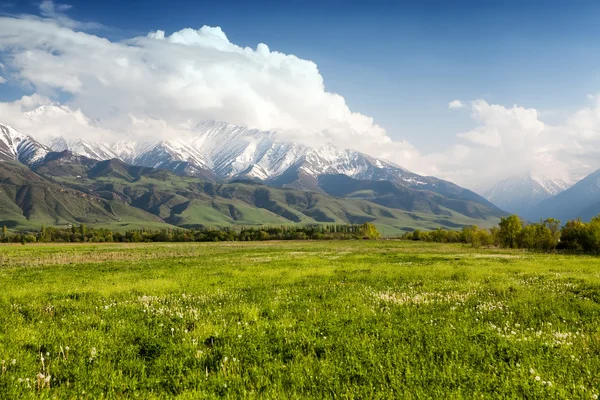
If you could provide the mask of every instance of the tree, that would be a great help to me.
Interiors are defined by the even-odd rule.
[[[587,232],[587,228],[586,224],[581,221],[581,218],[580,219],[568,221],[562,229],[560,233],[560,244],[561,248],[574,251],[590,251],[584,248],[589,244],[586,241]]]
[[[79,228],[79,232],[81,236],[81,240],[84,241],[85,241],[85,236],[87,232],[87,228],[85,224],[81,224]]]
[[[501,218],[499,225],[500,229],[498,233],[499,241],[501,246],[509,248],[517,248],[519,245],[520,234],[523,227],[522,221],[520,219],[517,215],[512,215],[510,216]]]
[[[421,234],[420,230],[417,229],[413,231],[411,235],[411,239],[414,241],[418,241],[421,240]]]
[[[360,234],[363,238],[368,239],[378,239],[380,238],[380,234],[375,225],[371,223],[367,222],[363,224],[362,223],[360,230]]]
[[[8,230],[6,225],[4,225],[2,229],[2,237],[3,239],[7,239],[8,237]]]

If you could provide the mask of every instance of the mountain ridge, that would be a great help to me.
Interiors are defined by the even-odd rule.
[[[494,186],[483,193],[483,196],[497,206],[505,210],[519,215],[527,219],[531,219],[534,215],[534,211],[535,207],[545,200],[551,198],[568,189],[571,185],[561,180],[555,180],[536,177],[529,173],[521,175],[517,175],[509,177],[498,182]]]

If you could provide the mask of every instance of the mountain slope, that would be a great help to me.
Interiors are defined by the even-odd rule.
[[[528,174],[520,176],[513,176],[500,182],[484,194],[484,197],[504,210],[529,218],[535,214],[533,208],[546,199],[553,197],[569,188],[569,186],[566,182],[559,180],[553,180],[537,179]]]
[[[114,213],[109,202],[99,198],[52,182],[35,173],[25,166],[14,162],[1,162],[0,167],[0,225],[11,227],[25,228],[38,227],[42,225],[91,224],[111,224],[119,221],[120,217]],[[145,222],[152,221],[153,217],[149,215]]]
[[[0,161],[18,161],[26,165],[32,165],[43,159],[50,150],[50,149],[38,142],[33,138],[22,133],[7,125],[0,124]]]
[[[566,190],[549,199],[543,201],[530,212],[531,219],[541,219],[551,217],[564,221],[581,217],[586,220],[600,213],[600,170],[597,170]]]
[[[51,153],[35,170],[53,184],[97,198],[110,205],[104,207],[118,219],[123,217],[118,212],[126,208],[145,213],[166,224],[184,227],[249,225],[305,223],[353,223],[374,222],[390,235],[416,228],[433,229],[440,226],[455,227],[474,224],[488,226],[498,222],[498,216],[491,208],[484,212],[475,212],[476,207],[465,214],[450,201],[438,206],[436,202],[442,202],[441,196],[429,192],[417,193],[417,197],[430,208],[418,206],[413,201],[408,208],[401,202],[383,201],[392,197],[389,188],[378,190],[378,197],[370,198],[353,197],[348,193],[336,193],[336,197],[323,193],[274,188],[250,181],[237,181],[229,183],[208,182],[195,177],[182,177],[165,170],[128,165],[118,160],[98,161],[75,155],[67,151],[60,153]],[[415,191],[386,182],[369,182],[383,186],[390,185],[400,193]],[[353,185],[364,185],[368,183],[341,176]],[[112,225],[120,226],[117,220]],[[100,226],[110,222],[99,222]]]
[[[427,190],[417,190],[409,188],[387,181],[356,180],[343,175],[326,175],[320,177],[318,181],[319,186],[330,195],[355,199],[364,199],[383,206],[408,211],[419,212],[437,215],[451,215],[455,213],[464,215],[471,218],[486,219],[505,215],[505,213],[492,205],[488,206],[466,200],[460,200],[448,198]]]

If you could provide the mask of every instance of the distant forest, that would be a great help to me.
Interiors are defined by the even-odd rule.
[[[290,240],[380,239],[380,234],[375,226],[371,222],[358,225],[318,225],[296,226],[262,227],[243,227],[239,230],[227,228],[175,229],[147,230],[130,230],[123,232],[115,232],[110,230],[89,228],[85,225],[73,226],[66,228],[47,227],[43,226],[36,232],[26,232],[10,233],[5,225],[3,228],[1,241],[5,243],[33,243],[90,242],[94,243],[117,242],[131,243],[140,242],[206,242],[239,241]]]
[[[4,225],[0,241],[4,243],[34,243],[89,242],[93,243],[114,242],[130,243],[141,242],[210,242],[233,241],[298,240],[333,240],[356,239],[367,240],[380,239],[380,233],[372,222],[363,224],[343,225],[332,224],[326,225],[288,226],[268,227],[242,227],[238,230],[229,228],[172,229],[150,230],[140,229],[117,232],[106,229],[97,229],[89,228],[84,225],[61,228],[42,226],[38,232],[23,232],[11,233]],[[563,250],[596,254],[600,253],[600,216],[594,218],[588,223],[573,219],[561,227],[561,222],[552,218],[536,223],[526,223],[516,215],[502,218],[497,226],[487,229],[476,226],[467,226],[459,230],[438,229],[431,231],[415,231],[406,233],[396,239],[443,243],[461,243],[477,247],[518,248],[549,252],[556,250]]]

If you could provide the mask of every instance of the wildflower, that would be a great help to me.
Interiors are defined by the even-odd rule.
[[[37,385],[38,389],[41,389],[47,386],[49,389],[50,387],[51,375],[49,375],[45,376],[44,374],[40,373],[38,373],[36,377],[37,377]]]
[[[531,374],[535,374],[535,370],[532,368],[531,367],[529,371]]]
[[[540,376],[536,376],[535,379],[536,381],[540,381],[541,380]]]
[[[597,394],[593,394],[592,397],[592,399],[597,400],[598,399],[598,395]]]
[[[12,359],[11,364],[11,365],[15,366],[13,365],[16,365],[16,359]]]

